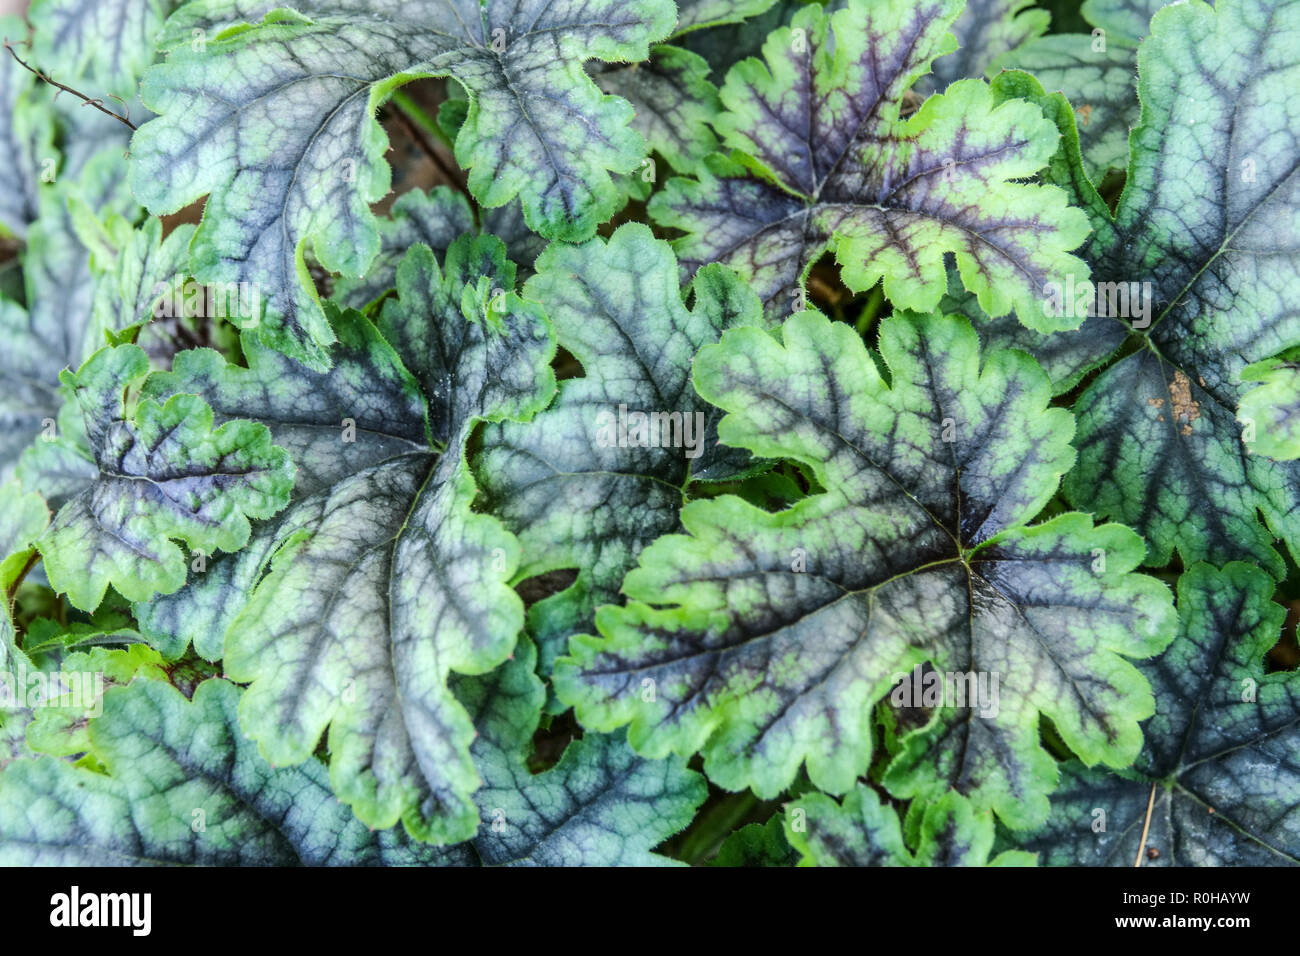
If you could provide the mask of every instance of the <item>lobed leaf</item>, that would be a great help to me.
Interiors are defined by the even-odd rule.
[[[519,560],[519,545],[497,520],[471,510],[477,490],[465,462],[465,447],[479,422],[529,418],[554,394],[553,334],[540,308],[514,295],[514,271],[498,239],[466,236],[452,245],[441,268],[429,248],[416,245],[397,269],[398,298],[385,302],[377,326],[355,312],[336,315],[338,341],[329,373],[308,370],[245,337],[249,369],[228,368],[214,353],[191,353],[172,377],[158,376],[159,391],[195,390],[224,415],[252,414],[294,453],[301,471],[290,508],[274,522],[262,526],[249,549],[200,573],[174,598],[138,608],[145,633],[174,655],[191,639],[204,657],[224,656],[227,675],[251,685],[240,706],[243,726],[276,766],[308,761],[327,732],[331,786],[368,826],[384,829],[402,819],[413,836],[438,843],[470,838],[478,823],[471,795],[481,781],[469,755],[474,726],[446,684],[452,673],[484,673],[508,658],[523,623],[522,601],[507,585]]]
[[[646,756],[702,751],[706,773],[720,786],[774,796],[791,783],[801,764],[819,789],[844,793],[868,767],[872,751],[871,710],[913,666],[929,660],[938,671],[1000,680],[999,702],[980,717],[967,700],[947,701],[932,721],[911,735],[889,772],[887,784],[900,796],[923,797],[954,787],[1016,828],[1042,822],[1056,769],[1038,741],[1039,715],[1049,715],[1069,745],[1088,762],[1125,766],[1141,747],[1138,721],[1152,712],[1149,688],[1123,656],[1149,657],[1172,639],[1173,615],[1167,591],[1154,579],[1132,574],[1144,550],[1131,531],[1071,513],[1028,527],[1072,462],[1070,413],[1048,408],[1049,382],[1030,358],[1014,351],[980,356],[972,327],[958,318],[893,316],[880,326],[881,353],[890,385],[852,329],[807,312],[786,322],[782,345],[758,329],[733,329],[696,359],[695,378],[700,394],[729,413],[718,428],[721,440],[763,457],[792,458],[810,466],[822,491],[774,514],[732,496],[691,502],[681,512],[687,535],[667,535],[648,548],[622,587],[630,604],[598,611],[599,637],[576,636],[555,670],[556,691],[587,727],[603,730],[630,723],[630,743]]]
[[[39,437],[50,439],[63,402],[58,392],[60,371],[78,367],[105,342],[105,329],[94,315],[95,278],[90,269],[89,252],[76,231],[74,205],[103,217],[135,215],[137,208],[121,182],[121,155],[112,150],[98,152],[76,176],[69,175],[43,187],[39,200],[40,218],[29,226],[21,259],[24,289],[23,305],[0,295],[0,332],[7,346],[0,353],[0,476],[11,475],[21,453]],[[57,501],[56,478],[32,475],[28,486]]]
[[[693,180],[672,179],[649,207],[657,221],[688,233],[676,244],[687,273],[713,260],[730,265],[752,282],[773,315],[802,309],[807,271],[826,251],[834,251],[849,289],[863,292],[882,279],[884,293],[897,308],[930,311],[946,291],[944,255],[952,254],[963,282],[994,317],[1015,310],[1026,326],[1044,331],[1078,326],[1075,316],[1048,316],[1040,305],[1045,283],[1086,277],[1086,267],[1069,253],[1087,238],[1086,220],[1055,187],[1021,182],[1047,163],[1057,146],[1057,130],[1031,104],[996,100],[981,81],[959,81],[904,120],[902,99],[935,58],[955,49],[949,29],[961,10],[960,0],[928,0],[919,4],[855,0],[830,16],[814,5],[798,11],[790,27],[773,31],[764,46],[764,62],[745,60],[731,69],[721,95],[727,112],[716,122],[725,144],[740,154],[741,163],[715,154]]]
[[[1300,222],[1296,213],[1300,152],[1289,113],[1300,109],[1285,92],[1300,73],[1295,51],[1300,32],[1300,4],[1229,0],[1212,9],[1203,3],[1176,4],[1157,13],[1139,55],[1142,122],[1135,131],[1128,181],[1119,201],[1112,234],[1089,250],[1096,281],[1109,284],[1102,310],[1136,336],[1139,348],[1111,363],[1077,400],[1079,462],[1063,486],[1074,505],[1122,521],[1145,536],[1151,565],[1165,565],[1176,550],[1185,563],[1250,559],[1281,577],[1284,565],[1272,546],[1275,535],[1294,547],[1300,539],[1300,470],[1250,454],[1235,416],[1244,391],[1240,379],[1245,367],[1300,344],[1300,325],[1291,304],[1300,291]]]
[[[391,173],[382,158],[387,144],[373,113],[396,87],[421,76],[453,76],[466,89],[470,108],[454,144],[457,161],[470,169],[468,187],[485,207],[499,207],[519,197],[528,226],[550,238],[584,240],[616,210],[620,196],[609,173],[629,171],[641,160],[645,145],[628,124],[633,113],[626,102],[602,95],[583,70],[585,60],[624,61],[645,59],[649,44],[671,30],[673,6],[666,0],[649,0],[634,11],[611,1],[529,0],[525,3],[368,0],[311,0],[284,14],[270,2],[194,0],[169,19],[163,41],[173,52],[143,80],[143,98],[161,117],[145,125],[133,138],[132,188],[151,212],[168,214],[208,194],[204,217],[192,246],[195,276],[203,281],[250,282],[261,290],[266,309],[261,331],[265,342],[316,368],[326,368],[332,335],[305,269],[307,249],[329,271],[362,277],[380,250],[380,234],[368,206],[388,193]],[[186,48],[195,29],[202,41]]]
[[[272,445],[266,426],[247,421],[230,421],[214,429],[211,409],[195,395],[175,395],[162,404],[144,398],[129,412],[125,393],[141,384],[149,372],[148,358],[136,345],[97,351],[76,374],[65,372],[62,378],[82,412],[96,477],[64,505],[38,543],[51,584],[79,609],[94,610],[111,583],[129,601],[179,589],[185,581],[185,560],[173,539],[205,552],[238,550],[249,538],[251,518],[268,518],[286,506],[294,468],[283,450]]]
[[[48,757],[15,761],[0,773],[0,860],[6,865],[112,866],[131,865],[423,865],[463,860],[463,854],[410,843],[400,831],[370,832],[332,797],[323,767],[315,759],[293,768],[271,768],[242,734],[235,715],[242,691],[224,680],[208,680],[198,687],[191,702],[164,682],[145,680],[105,693],[103,716],[92,723],[89,739],[109,770],[104,775]]]
[[[1243,438],[1251,452],[1277,460],[1292,460],[1300,457],[1300,379],[1297,375],[1298,366],[1294,361],[1283,359],[1269,359],[1242,369],[1240,376],[1243,382],[1262,383],[1243,394],[1237,419],[1243,423]]]
[[[1106,315],[1087,314],[1077,332],[1041,332],[1028,327],[1015,313],[991,320],[980,307],[975,295],[963,289],[955,268],[948,268],[948,291],[940,306],[946,313],[959,313],[971,319],[986,349],[1017,348],[1032,354],[1052,380],[1054,393],[1071,391],[1087,373],[1106,363],[1124,343],[1131,327]],[[1116,241],[1113,215],[1085,171],[1078,130],[1070,104],[1061,93],[1046,94],[1039,82],[1025,72],[1006,70],[997,75],[990,85],[997,103],[1016,98],[1036,104],[1060,130],[1060,142],[1039,178],[1065,190],[1072,205],[1080,208],[1087,216],[1093,231],[1077,254],[1091,262],[1099,251],[1111,248]],[[1051,308],[1057,304],[1046,295],[1037,309]]]

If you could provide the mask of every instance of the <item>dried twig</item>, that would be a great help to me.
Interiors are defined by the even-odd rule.
[[[61,91],[67,92],[81,100],[84,105],[88,105],[113,118],[135,131],[137,127],[129,119],[129,109],[127,110],[128,116],[123,116],[116,113],[104,106],[102,100],[92,98],[51,78],[24,61],[17,53],[13,43],[6,37],[2,44],[16,62],[43,81]]]
[[[1141,867],[1151,820],[1155,797],[1156,795],[1157,784],[1153,782],[1150,794],[1137,854],[1134,864],[1135,869]]]

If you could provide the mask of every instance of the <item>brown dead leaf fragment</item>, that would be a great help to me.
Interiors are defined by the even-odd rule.
[[[1162,408],[1165,402],[1164,398],[1147,398],[1147,405],[1157,408]]]
[[[1201,417],[1199,403],[1193,400],[1191,396],[1190,381],[1186,374],[1179,370],[1175,370],[1173,381],[1169,385],[1171,397],[1171,404],[1176,422],[1182,422],[1181,434],[1189,436],[1192,432],[1192,423]]]
[[[1089,124],[1092,107],[1088,104],[1083,104],[1076,109],[1080,119],[1080,125],[1085,126],[1085,127]]]

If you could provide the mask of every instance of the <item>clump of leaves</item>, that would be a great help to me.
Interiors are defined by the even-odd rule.
[[[355,0],[146,2],[117,18],[72,0],[43,0],[0,27],[12,44],[0,66],[0,328],[0,862],[16,864],[958,866],[1300,864],[1297,679],[1277,654],[1300,550],[1300,201],[1299,0],[1081,4],[1071,33],[1028,0],[540,0],[462,3]]]

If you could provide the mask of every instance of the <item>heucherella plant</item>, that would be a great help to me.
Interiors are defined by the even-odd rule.
[[[0,740],[0,864],[281,866],[1239,866],[1300,864],[1300,570],[1300,0],[1038,3],[1028,0],[200,0],[119,4],[32,0],[0,25]]]

